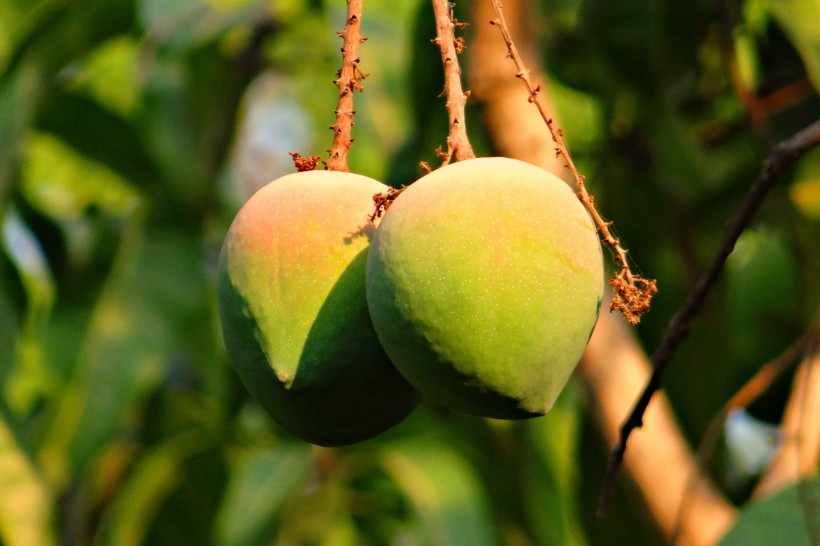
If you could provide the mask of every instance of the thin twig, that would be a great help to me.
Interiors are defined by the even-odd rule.
[[[604,513],[613,489],[615,476],[623,461],[627,440],[634,429],[642,426],[643,415],[654,393],[660,389],[664,375],[669,363],[690,330],[691,324],[713,286],[736,242],[777,178],[808,151],[820,143],[820,119],[774,147],[763,164],[762,171],[750,188],[743,202],[728,224],[721,246],[707,271],[700,278],[686,302],[672,320],[659,347],[652,356],[653,373],[630,414],[620,428],[619,440],[611,452],[598,508],[599,514]]]
[[[443,160],[443,165],[448,164],[453,158],[458,161],[475,158],[475,154],[469,141],[466,128],[465,107],[470,92],[463,92],[461,81],[461,71],[457,55],[462,52],[466,46],[463,38],[455,36],[455,28],[463,28],[467,24],[458,22],[454,16],[453,9],[455,5],[447,0],[432,0],[435,15],[437,36],[431,41],[440,48],[444,74],[444,89],[442,94],[446,100],[446,108],[449,119],[449,131],[447,139],[447,152],[438,152]]]
[[[708,425],[696,454],[697,468],[702,470],[713,453],[727,418],[732,411],[745,408],[770,388],[776,379],[783,373],[797,363],[801,354],[820,341],[820,323],[817,323],[776,357],[765,364],[728,400],[717,414],[713,417]],[[693,472],[688,481],[679,509],[670,543],[675,544],[680,534],[689,504],[697,483],[698,473]]]
[[[342,171],[349,172],[346,158],[353,141],[351,137],[351,129],[354,124],[353,95],[355,91],[364,91],[360,83],[367,75],[361,72],[359,68],[359,47],[365,40],[361,35],[360,29],[362,12],[362,0],[347,0],[347,16],[345,29],[337,34],[343,39],[342,56],[342,67],[337,73],[337,79],[333,82],[339,89],[338,105],[335,112],[336,120],[331,128],[334,133],[332,145],[328,150],[329,158],[326,165],[328,170]]]
[[[529,94],[529,102],[534,104],[547,126],[555,144],[556,157],[562,158],[565,166],[571,173],[575,181],[579,198],[595,222],[604,242],[615,251],[615,259],[621,266],[620,270],[609,282],[615,292],[610,305],[610,310],[620,310],[626,319],[633,325],[638,323],[642,315],[649,310],[651,298],[657,291],[656,280],[646,279],[632,272],[627,259],[627,250],[620,244],[620,240],[612,234],[610,227],[613,223],[604,220],[594,206],[594,199],[585,188],[585,177],[579,173],[570,155],[563,136],[563,131],[548,114],[538,97],[542,86],[533,84],[528,70],[512,39],[505,19],[501,0],[491,0],[498,18],[490,23],[498,27],[506,44],[509,56],[513,61],[517,69],[516,77],[522,80]]]

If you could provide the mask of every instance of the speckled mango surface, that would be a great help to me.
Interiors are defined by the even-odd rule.
[[[378,337],[396,367],[423,395],[448,408],[482,416],[506,419],[528,418],[548,412],[580,358],[597,320],[604,286],[602,253],[593,222],[571,189],[555,175],[529,164],[506,158],[478,158],[451,164],[428,174],[406,189],[388,209],[370,245],[367,270],[367,300]]]
[[[375,227],[366,219],[373,210],[372,194],[387,190],[382,183],[357,174],[326,171],[310,171],[283,176],[260,189],[238,212],[226,236],[220,256],[218,294],[223,337],[232,362],[248,390],[284,429],[313,444],[332,446],[353,443],[372,437],[402,421],[418,403],[419,395],[394,368],[379,343],[371,323],[365,298],[365,274],[367,251]]]

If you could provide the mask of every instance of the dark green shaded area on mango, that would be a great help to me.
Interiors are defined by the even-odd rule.
[[[260,343],[263,336],[244,299],[230,280],[225,263],[225,252],[221,255],[218,285],[223,336],[230,356],[241,379],[257,401],[281,426],[299,438],[318,445],[337,446],[363,441],[388,429],[402,421],[418,404],[420,396],[393,367],[373,331],[365,301],[364,271],[367,255],[367,249],[360,252],[335,283],[309,331],[296,374],[289,389],[279,380]]]

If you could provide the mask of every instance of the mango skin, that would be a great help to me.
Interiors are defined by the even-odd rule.
[[[549,411],[580,358],[595,325],[603,296],[604,276],[602,252],[594,224],[572,190],[556,176],[532,165],[508,158],[478,158],[451,164],[426,175],[407,188],[388,209],[371,242],[367,268],[367,299],[376,334],[396,367],[425,397],[452,410],[498,419],[519,419],[542,415]]]
[[[362,441],[378,434],[401,422],[417,406],[419,395],[394,368],[379,343],[370,320],[365,297],[365,273],[368,244],[375,228],[366,218],[373,209],[372,195],[387,189],[382,183],[356,174],[328,171],[310,171],[283,176],[260,189],[240,209],[227,233],[220,256],[218,279],[218,301],[224,341],[237,373],[256,400],[286,430],[305,441],[322,446],[338,446]]]

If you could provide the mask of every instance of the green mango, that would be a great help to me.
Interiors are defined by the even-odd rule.
[[[224,342],[235,368],[250,393],[283,428],[305,441],[322,446],[338,446],[362,441],[380,433],[402,421],[418,403],[420,397],[392,365],[377,339],[368,312],[365,293],[366,255],[375,226],[367,219],[373,208],[372,195],[388,189],[382,183],[357,174],[328,171],[309,171],[287,175],[264,186],[243,205],[228,231],[220,256],[218,279],[218,300]]]
[[[451,164],[424,176],[401,193],[386,212],[372,240],[367,263],[367,302],[378,337],[396,367],[425,397],[453,410],[500,419],[518,419],[542,415],[549,411],[583,353],[599,314],[604,285],[603,259],[595,225],[573,191],[555,175],[529,164],[508,158],[478,158]]]

